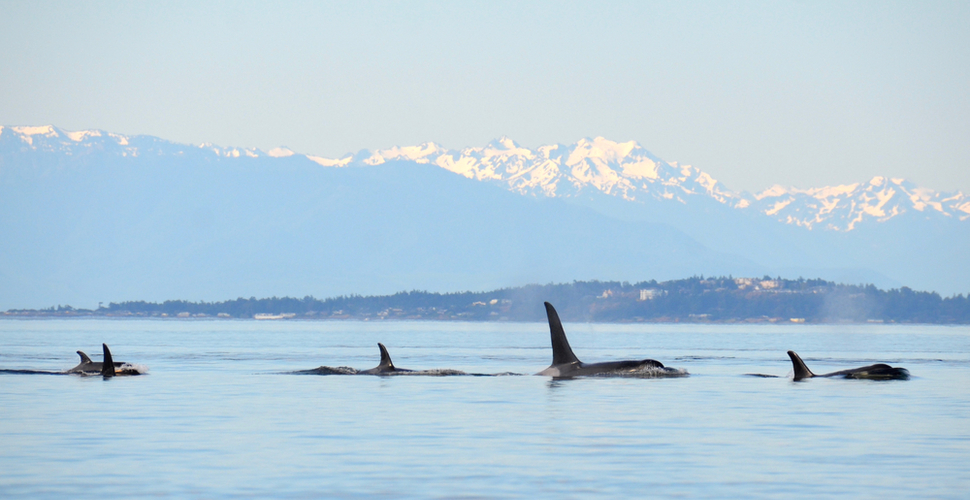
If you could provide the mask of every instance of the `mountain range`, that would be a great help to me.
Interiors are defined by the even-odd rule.
[[[619,143],[600,138],[528,149],[503,136],[483,147],[449,150],[433,143],[360,152],[333,159],[296,153],[284,147],[270,150],[180,144],[149,136],[129,136],[96,130],[71,132],[53,126],[0,128],[0,254],[0,308],[47,306],[59,302],[85,306],[100,301],[191,299],[221,300],[244,295],[296,295],[378,294],[413,289],[455,291],[583,279],[624,280],[674,279],[697,274],[755,276],[763,274],[812,277],[890,287],[907,286],[949,294],[970,292],[970,269],[963,254],[970,248],[970,199],[961,192],[940,193],[903,180],[880,177],[852,184],[809,189],[773,186],[757,194],[732,191],[698,168],[662,160],[634,142]]]
[[[433,164],[471,179],[495,183],[520,194],[553,197],[578,197],[585,191],[596,191],[632,202],[667,201],[686,204],[699,197],[711,199],[734,209],[762,214],[786,224],[840,231],[852,231],[857,225],[869,222],[884,222],[908,213],[928,217],[952,218],[962,221],[970,219],[970,198],[960,192],[944,193],[918,187],[903,179],[876,177],[867,182],[810,189],[787,188],[775,185],[757,194],[730,191],[705,172],[694,167],[661,160],[634,141],[619,143],[600,137],[582,140],[569,146],[559,144],[539,147],[534,151],[522,147],[505,136],[481,148],[467,148],[459,151],[447,150],[431,142],[412,147],[395,148],[332,159],[308,156],[322,166],[345,166],[357,163],[377,165],[394,159]],[[248,154],[261,154],[253,149]]]

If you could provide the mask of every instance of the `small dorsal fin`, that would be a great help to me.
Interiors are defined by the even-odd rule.
[[[82,365],[83,364],[88,363],[92,363],[92,361],[87,354],[82,351],[78,350],[77,353],[80,357]]]
[[[550,327],[553,356],[552,365],[559,365],[573,363],[579,361],[572,351],[567,339],[560,319],[556,310],[549,302],[544,302]]]
[[[386,348],[382,343],[378,343],[381,355],[381,359],[380,361],[379,368],[387,368],[394,369],[393,363]]]
[[[815,375],[807,366],[795,351],[788,350],[787,353],[791,359],[794,371],[794,380],[797,381],[806,378],[814,377]]]
[[[104,357],[102,365],[101,375],[105,377],[111,377],[115,375],[115,368],[111,353],[107,345],[103,343],[103,353]]]

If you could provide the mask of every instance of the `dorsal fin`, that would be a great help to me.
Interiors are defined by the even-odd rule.
[[[103,353],[104,357],[102,365],[101,375],[105,377],[111,377],[115,375],[115,369],[114,364],[111,353],[107,345],[103,343]]]
[[[378,343],[381,355],[380,365],[377,367],[382,368],[388,368],[393,370],[394,366],[388,352],[386,348],[382,343]]]
[[[800,380],[806,378],[814,377],[815,375],[807,366],[796,352],[789,350],[787,353],[792,361],[794,372],[794,380]]]
[[[567,339],[560,319],[556,310],[549,302],[544,302],[550,327],[553,356],[552,365],[559,365],[573,363],[579,361],[572,351]]]
[[[87,354],[82,351],[78,350],[77,353],[80,357],[81,361],[82,364],[87,363],[92,363],[92,361]]]

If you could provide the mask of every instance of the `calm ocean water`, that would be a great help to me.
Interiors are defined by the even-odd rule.
[[[211,320],[57,320],[0,320],[0,369],[64,370],[76,365],[78,348],[99,360],[102,341],[111,346],[115,359],[148,365],[148,376],[115,378],[0,374],[0,498],[210,497],[501,498],[633,496],[807,498],[827,496],[967,498],[970,487],[970,327],[870,325],[565,325],[576,355],[588,362],[649,357],[690,372],[689,378],[552,380],[538,376],[443,377],[311,376],[284,373],[323,365],[371,368],[378,363],[377,341],[386,344],[397,367],[417,369],[449,368],[472,372],[536,373],[550,364],[549,328],[542,323],[338,322]],[[882,382],[830,379],[791,382],[787,349],[797,350],[817,374],[881,361],[910,369],[912,380]],[[783,378],[753,378],[745,373],[777,374]]]

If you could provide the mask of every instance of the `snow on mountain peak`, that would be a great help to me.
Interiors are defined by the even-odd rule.
[[[808,228],[818,227],[838,231],[851,231],[868,219],[883,222],[911,211],[937,214],[946,218],[954,217],[961,221],[970,218],[970,200],[960,192],[947,194],[915,186],[903,179],[875,176],[867,182],[808,189],[786,188],[776,185],[755,196],[751,206],[756,210],[783,222]]]
[[[83,130],[85,131],[67,132],[64,133],[72,140],[76,142],[83,142],[86,138],[101,137],[102,135],[101,131],[97,130]]]
[[[485,147],[498,151],[512,151],[520,149],[520,145],[513,140],[507,136],[503,136],[488,143]]]
[[[431,163],[460,175],[476,180],[498,183],[515,192],[536,196],[574,196],[587,189],[592,189],[631,200],[650,197],[684,201],[685,196],[704,194],[725,202],[738,196],[721,189],[716,180],[694,168],[664,162],[647,151],[634,141],[620,143],[603,138],[583,139],[571,146],[555,145],[542,146],[532,150],[524,147],[504,135],[482,147],[469,147],[459,151],[443,149],[432,142],[410,148],[394,148],[374,151],[360,161],[373,166],[392,159],[405,159],[421,163]],[[329,166],[342,165],[344,160],[328,160],[313,158],[318,164]]]
[[[283,158],[295,155],[293,151],[286,147],[278,147],[265,152],[268,156],[276,158]]]
[[[618,143],[602,137],[597,137],[592,140],[585,138],[577,142],[575,152],[582,154],[586,157],[593,157],[602,158],[608,161],[620,162],[629,155],[634,149],[640,147],[635,141],[631,141],[623,143]]]
[[[224,148],[208,143],[203,143],[196,146],[175,143],[150,136],[129,136],[97,130],[66,131],[51,125],[43,126],[27,126],[9,127],[8,130],[31,149],[52,152],[58,152],[69,155],[94,149],[111,154],[116,154],[123,157],[137,157],[144,154],[159,155],[182,155],[188,150],[199,149],[220,157],[234,158],[241,157],[258,157],[268,155],[257,149]],[[4,128],[0,126],[0,135],[6,135]],[[296,154],[291,151],[289,155]]]
[[[20,126],[10,127],[12,132],[19,135],[21,140],[29,145],[33,145],[34,136],[39,135],[49,137],[57,137],[58,135],[54,127],[50,125],[46,125],[44,126]]]
[[[417,163],[425,164],[430,162],[429,157],[439,154],[445,150],[433,142],[426,142],[417,146],[401,147],[396,146],[390,149],[380,150],[376,152],[371,161],[365,160],[365,162],[373,165],[392,160],[404,160],[413,161]]]
[[[10,132],[18,137],[20,141],[34,149],[40,149],[48,151],[69,150],[76,146],[84,146],[88,142],[107,136],[120,145],[127,145],[127,137],[114,134],[106,133],[100,130],[65,131],[52,125],[45,125],[41,126],[19,126],[9,127]],[[0,135],[2,135],[5,127],[0,127]]]
[[[51,125],[45,125],[43,126],[26,126],[12,127],[11,129],[15,132],[25,136],[42,135],[57,136],[56,128]]]
[[[353,155],[348,155],[343,158],[339,159],[330,159],[317,156],[307,155],[306,157],[310,160],[322,166],[327,167],[345,167],[349,165],[353,160]]]
[[[739,208],[748,204],[739,195],[723,189],[715,179],[696,168],[665,162],[641,147],[636,141],[618,142],[601,137],[582,139],[569,147],[560,144],[541,146],[533,150],[522,146],[507,136],[503,136],[480,147],[470,147],[459,150],[448,150],[432,142],[410,147],[397,147],[363,152],[340,159],[329,159],[312,156],[307,157],[322,166],[339,167],[358,162],[368,165],[377,165],[393,160],[406,160],[424,164],[432,164],[471,179],[499,184],[514,192],[533,196],[554,197],[574,197],[587,190],[593,190],[632,201],[652,199],[674,200],[684,203],[690,196],[706,196]]]

